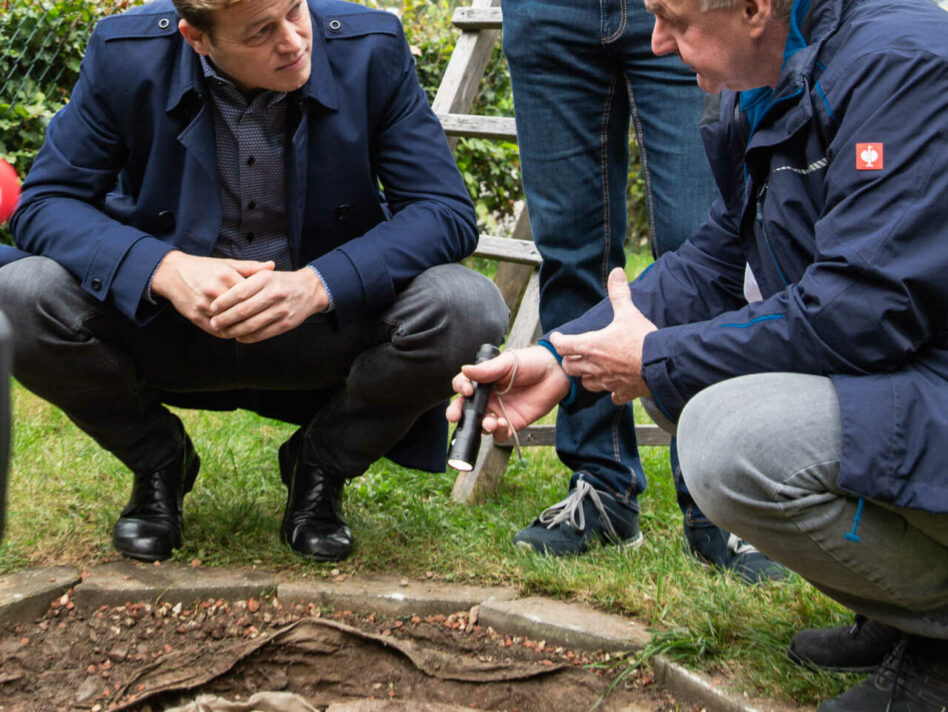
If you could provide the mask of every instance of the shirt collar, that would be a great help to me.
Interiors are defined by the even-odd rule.
[[[234,81],[219,71],[206,56],[200,54],[200,63],[205,80],[212,88],[216,87],[224,90],[229,98],[244,106],[252,104],[262,105],[269,107],[280,101],[286,97],[286,93],[277,91],[265,90],[251,97],[246,96],[239,88]]]

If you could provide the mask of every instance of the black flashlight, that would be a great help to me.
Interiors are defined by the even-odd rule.
[[[487,403],[493,384],[484,384],[475,382],[473,395],[465,400],[461,417],[451,439],[447,462],[453,468],[463,472],[471,471],[476,460],[481,440],[481,429]],[[500,355],[499,347],[486,343],[479,348],[474,362],[478,364]]]

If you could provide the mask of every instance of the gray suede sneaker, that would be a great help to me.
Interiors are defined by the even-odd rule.
[[[685,545],[687,552],[701,563],[706,564],[723,571],[733,571],[744,583],[757,584],[767,581],[783,580],[790,574],[788,569],[759,551],[751,544],[716,526],[694,527],[684,524]]]

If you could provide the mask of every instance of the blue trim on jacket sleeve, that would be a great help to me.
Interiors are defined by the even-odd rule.
[[[785,287],[790,285],[777,259],[772,247],[769,239],[765,233],[764,237],[769,253],[776,268],[779,276]]]
[[[569,394],[564,399],[560,401],[560,405],[565,406],[571,405],[576,401],[578,389],[577,386],[577,381],[573,376],[568,376],[571,385]],[[562,357],[551,343],[545,339],[540,339],[537,343],[548,350],[556,359],[558,364],[562,364]]]
[[[838,123],[838,122],[831,108],[827,98],[818,80],[815,85],[815,89],[817,93],[823,102],[828,114],[830,118],[834,123]]]
[[[768,315],[763,315],[755,318],[745,323],[727,323],[718,325],[718,328],[747,328],[759,322],[771,320],[781,319],[785,318],[783,314],[770,314]]]

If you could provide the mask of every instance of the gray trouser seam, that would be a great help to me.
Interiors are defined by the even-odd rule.
[[[815,468],[830,466],[839,461],[834,458],[821,462],[812,463],[791,473],[781,483],[774,483],[774,491],[771,496],[774,502],[789,521],[796,528],[800,535],[810,541],[825,554],[831,558],[847,571],[866,580],[892,600],[900,600],[900,595],[885,586],[875,578],[866,573],[853,569],[851,565],[841,560],[834,551],[828,549],[809,533],[802,530],[796,518],[787,509],[785,505],[789,505],[794,500],[784,499],[780,501],[777,497],[779,487],[792,486],[787,484],[790,480]],[[838,497],[850,498],[852,496],[843,493],[826,490],[831,494]]]

